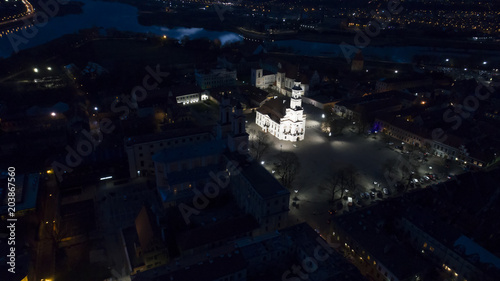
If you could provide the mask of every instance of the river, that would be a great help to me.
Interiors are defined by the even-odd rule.
[[[179,39],[185,36],[196,38],[220,39],[222,44],[243,40],[241,36],[233,32],[221,31],[212,31],[201,28],[190,28],[180,27],[169,29],[165,27],[140,25],[137,18],[138,12],[137,8],[129,5],[120,3],[89,0],[78,0],[84,4],[82,13],[77,15],[68,15],[52,18],[43,26],[34,25],[38,33],[34,36],[27,36],[20,32],[13,33],[25,39],[18,45],[18,49],[22,50],[40,45],[67,34],[75,33],[79,30],[92,27],[113,28],[123,31],[157,34]],[[466,58],[472,55],[489,60],[496,63],[500,62],[499,52],[491,51],[480,51],[450,48],[438,48],[415,46],[390,46],[382,47],[369,45],[363,49],[363,54],[366,59],[389,61],[404,63],[412,62],[412,56],[429,54],[445,56],[451,58]],[[278,40],[272,43],[265,43],[286,48],[291,52],[300,55],[332,57],[345,57],[339,44],[313,42],[297,40]],[[2,36],[0,40],[0,57],[7,57],[13,54],[15,49],[8,36]]]

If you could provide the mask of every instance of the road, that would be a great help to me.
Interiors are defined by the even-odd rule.
[[[22,0],[22,1],[26,8],[26,15],[25,15],[21,17],[8,20],[7,20],[0,22],[0,26],[15,23],[29,19],[35,14],[34,9],[31,3],[26,0]]]
[[[59,217],[59,193],[57,183],[54,174],[50,174],[46,177],[44,188],[40,195],[41,209],[41,220],[39,226],[38,240],[36,246],[36,255],[34,261],[34,280],[53,279],[55,272],[55,259],[56,245],[53,232],[57,230]]]

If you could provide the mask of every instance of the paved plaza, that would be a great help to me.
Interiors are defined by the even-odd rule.
[[[385,195],[381,198],[359,199],[364,206],[383,199],[387,196],[393,196],[397,193],[394,187],[394,182],[386,178],[388,167],[383,163],[394,163],[398,166],[392,172],[397,180],[401,178],[401,163],[409,162],[413,164],[415,175],[423,175],[430,172],[438,174],[441,180],[445,179],[448,173],[460,173],[460,168],[445,168],[443,159],[436,157],[428,157],[428,161],[416,161],[420,152],[404,153],[394,148],[395,144],[389,145],[387,139],[378,134],[366,135],[360,135],[350,126],[346,127],[341,136],[331,136],[321,131],[321,127],[323,110],[314,107],[310,105],[304,105],[304,111],[307,116],[305,137],[305,141],[293,142],[281,141],[269,134],[271,147],[263,156],[264,165],[271,173],[274,166],[273,164],[280,151],[290,151],[296,154],[300,162],[300,171],[291,190],[290,224],[306,221],[314,228],[324,235],[329,229],[328,219],[330,218],[329,210],[335,208],[331,201],[331,189],[327,187],[329,179],[340,169],[352,165],[355,169],[356,189],[344,195],[350,196],[355,195],[358,199],[360,193],[369,191],[374,188],[381,190],[385,187],[390,190],[391,195]],[[254,115],[248,114],[247,132],[257,132],[261,129],[254,122]],[[345,200],[341,200],[344,204],[344,209],[337,213],[348,210]],[[431,181],[423,185],[424,187],[428,184],[435,183]],[[299,205],[294,207],[293,202]]]

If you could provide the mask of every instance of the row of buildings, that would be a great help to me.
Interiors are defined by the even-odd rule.
[[[407,194],[390,200],[382,201],[372,206],[350,212],[333,220],[332,239],[339,244],[344,255],[349,257],[362,273],[374,280],[496,280],[500,270],[500,260],[498,256],[499,244],[496,238],[498,225],[495,218],[498,214],[498,191],[496,187],[498,180],[498,170],[462,174],[449,181]]]

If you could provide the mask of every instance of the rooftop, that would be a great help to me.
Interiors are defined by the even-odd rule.
[[[181,146],[182,147],[169,148],[165,149],[158,153],[152,156],[152,160],[155,162],[168,163],[185,160],[213,155],[221,155],[226,148],[226,143],[222,140],[210,140],[194,144]]]
[[[282,195],[289,195],[290,193],[286,188],[282,186],[280,182],[275,178],[261,165],[255,161],[253,161],[247,166],[242,166],[242,175],[249,181],[252,186],[262,198],[271,198],[275,196]]]
[[[281,96],[278,97],[273,99],[271,99],[264,103],[261,107],[257,109],[257,111],[264,115],[268,115],[271,119],[277,123],[279,123],[281,118],[285,117],[285,110],[288,105],[289,105],[288,98]]]
[[[205,126],[207,127],[186,128],[171,130],[165,132],[145,135],[130,137],[125,139],[125,145],[128,146],[152,142],[177,138],[182,137],[198,135],[211,133],[213,128],[212,126]]]
[[[178,245],[181,251],[200,247],[209,244],[245,234],[252,231],[259,226],[258,222],[249,214],[239,216],[230,218],[219,221],[190,230],[179,233],[177,236]]]

